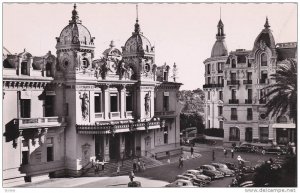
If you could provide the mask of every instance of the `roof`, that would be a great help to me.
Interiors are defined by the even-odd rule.
[[[282,61],[289,58],[297,58],[297,43],[295,42],[286,42],[288,43],[284,43],[276,44],[276,49],[278,57],[277,59],[278,61]]]
[[[211,53],[211,57],[215,57],[226,56],[228,55],[228,52],[226,44],[224,40],[217,40],[213,46]]]

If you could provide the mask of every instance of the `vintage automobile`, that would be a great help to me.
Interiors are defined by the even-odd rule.
[[[215,167],[218,171],[222,172],[224,176],[234,176],[235,172],[234,174],[234,171],[229,169],[225,164],[219,163],[212,163],[211,165]]]
[[[192,182],[194,186],[204,187],[206,184],[206,182],[202,180],[197,178],[195,175],[191,174],[183,174],[181,175],[177,175],[176,179],[183,179],[188,180]]]
[[[225,162],[227,163],[224,163],[229,169],[234,171],[238,170],[238,168],[235,164],[230,162]]]
[[[251,153],[255,152],[255,146],[254,146],[250,144],[242,144],[239,146],[234,147],[234,151],[239,152],[244,152]]]
[[[261,151],[260,151],[263,155],[266,154],[272,154],[283,155],[287,153],[284,149],[282,149],[278,146],[273,146],[271,147],[265,147],[261,148]]]
[[[179,179],[175,180],[175,181],[171,183],[166,185],[165,187],[196,187],[198,186],[194,186],[192,182],[188,180],[182,179]]]
[[[224,178],[224,177],[223,173],[217,170],[214,166],[210,165],[203,165],[195,169],[201,171],[202,171],[203,174],[207,176],[211,177],[212,180],[217,179]]]
[[[204,175],[201,171],[197,170],[188,170],[183,174],[192,174],[194,175],[199,179],[203,181],[207,184],[211,182],[211,178],[208,176]]]

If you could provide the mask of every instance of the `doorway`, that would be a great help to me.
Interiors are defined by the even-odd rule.
[[[104,158],[104,136],[102,135],[96,135],[95,138],[95,152],[96,160],[102,161]]]
[[[114,136],[112,135],[109,136],[109,154],[110,160],[118,160],[120,157],[120,138],[119,134],[115,134]]]
[[[131,158],[134,154],[135,156],[135,134],[134,132],[130,133],[131,132],[127,133],[124,134],[125,138],[125,154],[127,158]]]

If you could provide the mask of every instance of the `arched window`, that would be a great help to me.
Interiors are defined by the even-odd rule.
[[[24,75],[28,75],[28,73],[27,62],[22,62],[21,65],[21,74]]]
[[[277,119],[277,123],[287,123],[287,118],[284,116],[279,116]]]
[[[234,59],[232,59],[232,68],[236,68],[236,60]]]
[[[148,72],[150,71],[150,65],[149,64],[145,64],[145,71]]]
[[[239,128],[235,127],[230,127],[229,140],[230,141],[240,141],[240,132]]]
[[[46,75],[47,77],[51,77],[52,75],[52,68],[51,70],[52,64],[51,63],[47,63],[46,66]]]
[[[261,56],[261,66],[267,66],[267,56],[264,52]]]
[[[87,68],[89,66],[89,62],[87,58],[83,58],[82,68]]]

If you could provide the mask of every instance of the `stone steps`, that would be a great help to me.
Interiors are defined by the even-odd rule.
[[[120,172],[118,175],[117,172],[118,162],[110,162],[105,164],[104,171],[100,170],[103,169],[101,168],[102,166],[100,164],[100,169],[99,173],[97,174],[95,174],[95,168],[93,167],[88,168],[83,174],[82,176],[89,177],[102,176],[100,177],[107,176],[126,175],[128,175],[131,170],[132,172],[133,166],[133,160],[124,160],[123,162],[123,166],[120,167]],[[155,167],[163,165],[163,163],[157,160],[147,157],[141,157],[140,160],[145,162],[145,165],[146,169]],[[121,164],[121,162],[118,163]]]

